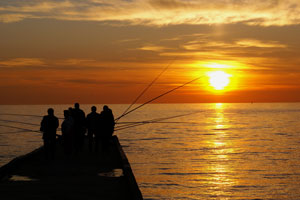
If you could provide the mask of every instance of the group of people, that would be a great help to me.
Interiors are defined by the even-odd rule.
[[[69,108],[68,110],[64,110],[64,120],[61,125],[62,138],[62,142],[65,154],[69,157],[73,154],[76,155],[83,150],[84,143],[86,135],[88,137],[88,141],[89,151],[92,152],[93,151],[98,152],[101,145],[102,151],[108,151],[111,136],[113,135],[115,123],[113,114],[111,109],[107,105],[103,106],[103,110],[101,113],[97,113],[97,108],[94,106],[91,107],[91,112],[86,117],[84,111],[80,109],[80,105],[77,103],[75,103],[74,108]],[[43,133],[44,146],[46,159],[50,158],[48,157],[54,158],[55,154],[56,144],[56,131],[59,126],[59,122],[58,118],[54,115],[54,111],[51,107],[48,110],[48,115],[44,116],[42,120],[40,129]]]

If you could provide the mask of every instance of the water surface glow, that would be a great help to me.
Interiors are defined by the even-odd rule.
[[[204,111],[197,114],[169,120],[183,123],[161,124],[150,124],[116,132],[128,157],[141,190],[145,199],[300,199],[300,121],[300,103],[295,103],[287,104],[156,104],[147,106],[119,121],[137,121],[163,117],[198,111]],[[32,150],[41,145],[41,135],[37,133],[28,133],[22,132],[14,133],[14,129],[0,127],[0,166],[17,155],[23,154]],[[1,112],[34,114],[43,115],[49,106],[1,106]],[[40,118],[27,117],[19,118],[14,116],[0,116],[0,119],[20,120],[31,123],[40,123]],[[116,116],[120,115],[127,105],[111,105]],[[71,105],[55,105],[56,115],[62,116],[62,110]],[[25,128],[37,129],[37,127],[27,125],[13,124]],[[82,105],[83,109],[88,112],[91,105]]]

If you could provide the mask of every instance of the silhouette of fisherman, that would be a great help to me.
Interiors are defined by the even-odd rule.
[[[75,151],[76,155],[79,151],[82,151],[84,143],[84,136],[86,131],[85,124],[85,113],[78,107],[80,107],[79,103],[75,103],[74,106],[76,108],[72,109],[72,116],[74,120],[74,141]]]
[[[101,121],[101,128],[100,132],[101,136],[101,144],[103,151],[107,151],[109,150],[109,146],[110,140],[113,134],[114,130],[115,123],[113,114],[111,109],[106,105],[104,105],[103,108],[103,110],[100,115]]]
[[[88,114],[86,120],[86,124],[88,131],[89,150],[91,153],[93,149],[93,143],[95,143],[95,151],[99,150],[98,149],[99,141],[98,133],[100,121],[100,114],[99,114],[95,111],[98,109],[94,106],[92,106],[91,109],[91,113]]]
[[[47,112],[48,112],[48,115],[44,116],[41,122],[40,132],[41,131],[43,132],[44,150],[45,154],[45,158],[48,159],[50,154],[52,159],[54,159],[55,154],[56,138],[56,131],[59,125],[59,123],[58,118],[54,116],[54,112],[53,108],[49,108]]]
[[[74,125],[74,120],[72,116],[71,110],[64,110],[64,116],[65,118],[61,126],[62,135],[64,152],[68,158],[69,157],[70,157],[72,153],[73,149],[73,143]]]

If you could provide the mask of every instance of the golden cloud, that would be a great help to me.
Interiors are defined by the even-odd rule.
[[[236,43],[238,46],[243,47],[250,47],[267,48],[286,48],[287,46],[288,45],[280,44],[280,43],[276,41],[272,41],[268,42],[264,41],[249,39],[244,39],[246,40],[241,40]]]
[[[141,50],[152,51],[160,52],[171,48],[161,46],[151,45],[147,45],[145,46],[144,46],[140,48],[137,48]]]
[[[181,0],[134,0],[130,1],[116,0],[107,1],[103,0],[74,0],[62,1],[50,0],[42,2],[35,0],[17,2],[13,4],[5,3],[0,4],[0,21],[5,22],[13,22],[22,20],[26,18],[50,18],[62,20],[77,20],[100,21],[123,21],[133,24],[154,25],[159,26],[171,24],[220,24],[243,23],[254,25],[270,26],[272,25],[279,26],[296,24],[300,24],[300,2],[297,0],[267,0],[263,1],[259,0],[246,1],[226,0],[228,1],[212,0],[208,1],[204,0],[191,0],[187,1]]]
[[[246,48],[250,47],[263,48],[287,48],[287,45],[279,43],[278,41],[264,41],[253,39],[243,39],[231,43],[227,42],[217,41],[201,40],[191,41],[181,46],[185,49],[188,50],[200,50],[204,48],[223,48],[221,49],[228,48]]]

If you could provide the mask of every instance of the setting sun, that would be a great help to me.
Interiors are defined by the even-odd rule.
[[[209,82],[212,87],[216,90],[223,90],[230,82],[229,76],[230,78],[231,76],[231,75],[226,73],[222,71],[213,71],[208,73],[209,78]]]

